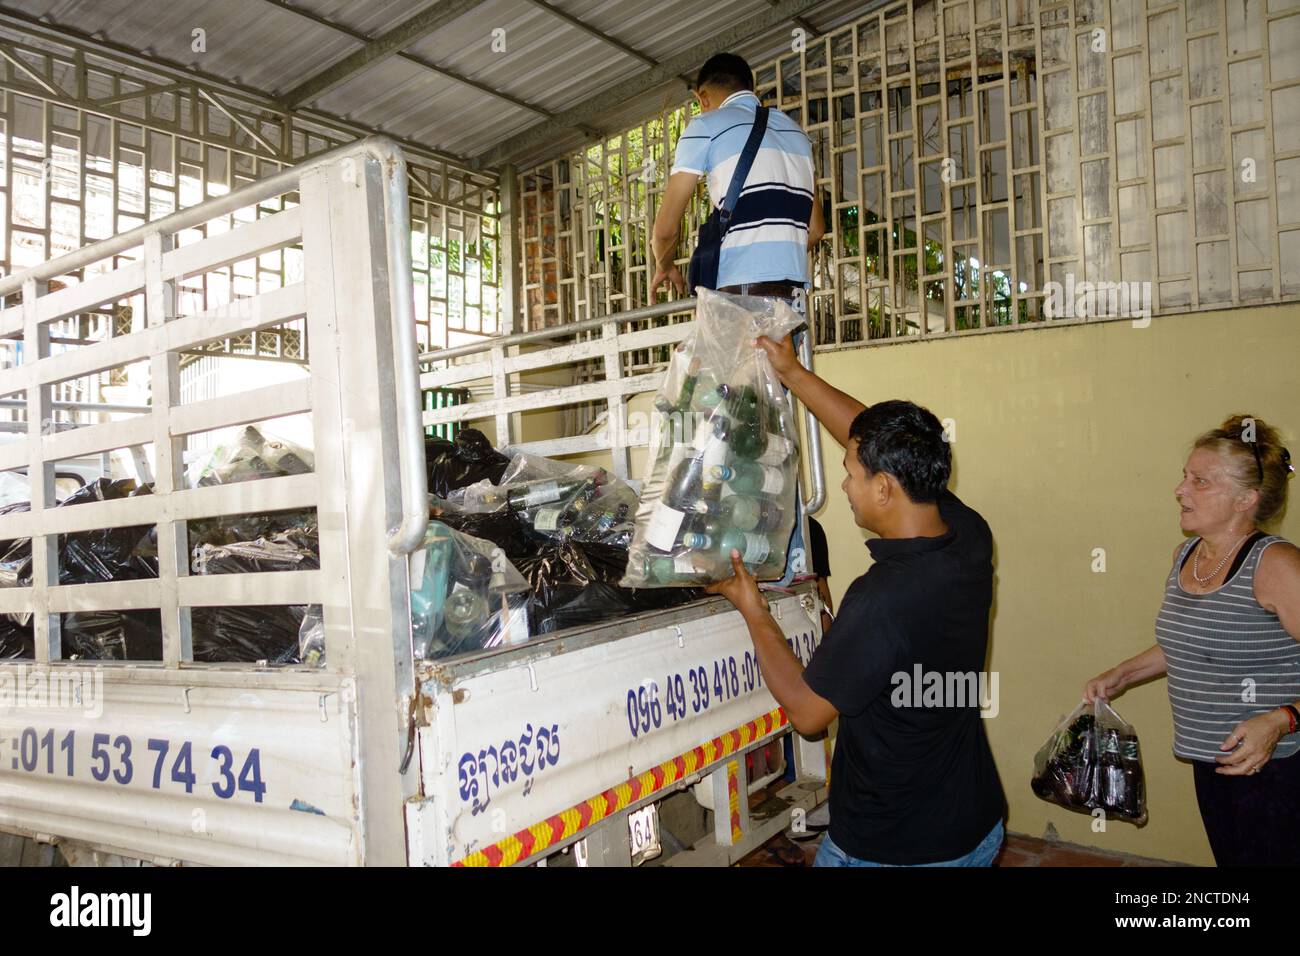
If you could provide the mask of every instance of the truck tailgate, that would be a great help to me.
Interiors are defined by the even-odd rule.
[[[425,720],[419,734],[423,796],[408,803],[408,834],[413,864],[497,866],[525,862],[584,835],[583,831],[609,816],[693,782],[732,755],[789,727],[787,719],[763,684],[744,621],[723,599],[641,616],[611,626],[565,632],[551,639],[441,665],[424,666],[421,684]],[[813,595],[769,595],[774,613],[796,654],[806,663],[820,638]]]

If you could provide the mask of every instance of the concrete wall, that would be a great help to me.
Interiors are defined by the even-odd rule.
[[[1067,841],[1202,865],[1213,863],[1195,804],[1191,767],[1172,757],[1172,727],[1164,680],[1127,691],[1117,702],[1119,712],[1137,727],[1145,754],[1151,822],[1142,830],[1120,822],[1094,833],[1091,818],[1057,808],[1034,797],[1028,786],[1034,752],[1061,716],[1077,705],[1085,679],[1150,646],[1171,551],[1182,539],[1172,492],[1193,437],[1235,412],[1254,414],[1278,426],[1293,449],[1300,450],[1296,389],[1300,381],[1300,304],[1155,318],[1148,328],[1135,328],[1127,321],[971,336],[818,354],[816,371],[865,402],[906,397],[955,422],[955,491],[988,519],[996,541],[997,577],[990,666],[999,676],[999,714],[986,724],[1009,800],[1011,829],[1039,836],[1050,821]],[[829,494],[819,518],[827,531],[836,600],[870,561],[841,491],[842,450],[823,434]],[[541,439],[557,435],[558,415],[530,412],[522,439]],[[1300,541],[1299,505],[1275,529]],[[632,475],[640,478],[645,452],[633,452]],[[572,458],[575,463],[608,464],[608,455]],[[1098,547],[1105,550],[1105,572],[1092,571]],[[648,396],[633,401],[634,410],[648,409]]]
[[[1092,832],[1092,819],[1053,806],[1033,796],[1028,785],[1034,752],[1061,716],[1077,705],[1085,679],[1150,646],[1172,548],[1182,540],[1173,493],[1192,438],[1235,412],[1251,413],[1278,426],[1292,449],[1300,449],[1300,417],[1297,413],[1300,306],[1290,305],[1156,318],[1147,329],[1120,322],[904,344],[817,355],[817,373],[865,402],[906,397],[955,422],[955,492],[987,518],[996,540],[997,580],[990,667],[1000,674],[1000,713],[986,724],[1010,804],[1010,828],[1038,836],[1050,821],[1067,841],[1198,864],[1213,864],[1195,802],[1191,767],[1172,757],[1172,728],[1165,681],[1131,689],[1117,700],[1117,709],[1140,733],[1147,773],[1150,821],[1144,829],[1112,822],[1105,833]],[[840,447],[824,435],[830,495],[819,517],[827,532],[836,598],[870,562],[839,485],[843,477]],[[1300,505],[1275,527],[1291,540],[1300,540]],[[1093,572],[1095,548],[1105,548],[1106,571]]]

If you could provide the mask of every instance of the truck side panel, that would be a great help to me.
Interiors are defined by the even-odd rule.
[[[160,668],[71,667],[51,668],[11,664],[0,670],[0,829],[36,838],[57,838],[140,859],[223,865],[355,864],[360,861],[353,681],[312,674],[297,682],[285,675],[277,686],[243,686],[205,674],[183,673],[169,681]]]
[[[692,783],[731,755],[789,728],[785,716],[764,685],[743,619],[726,606],[714,604],[703,615],[583,647],[516,659],[511,665],[465,677],[448,674],[424,681],[425,696],[431,701],[430,724],[420,734],[426,799],[408,817],[408,826],[424,831],[413,843],[413,864],[509,865],[530,860],[615,813]],[[773,607],[795,653],[806,663],[819,641],[814,602],[806,596],[782,596]]]

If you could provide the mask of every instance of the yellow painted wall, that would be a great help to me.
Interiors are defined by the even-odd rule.
[[[1061,716],[1077,705],[1085,679],[1150,646],[1173,547],[1182,540],[1173,492],[1192,439],[1236,411],[1253,414],[1278,426],[1292,449],[1300,449],[1300,306],[1288,305],[1156,318],[1146,329],[1124,322],[976,336],[818,354],[817,373],[867,403],[893,398],[908,398],[955,422],[955,492],[989,521],[996,543],[997,577],[990,666],[1000,674],[1000,713],[986,725],[1010,805],[1010,829],[1040,836],[1050,820],[1064,839],[1101,848],[1208,865],[1213,863],[1197,810],[1190,766],[1172,757],[1172,726],[1164,679],[1125,692],[1115,706],[1140,734],[1148,780],[1150,821],[1144,829],[1112,822],[1105,833],[1092,832],[1091,819],[1036,799],[1028,785],[1034,752]],[[869,559],[839,486],[843,476],[840,447],[824,435],[829,489],[828,505],[818,515],[828,534],[833,594],[838,599]],[[1300,504],[1274,530],[1300,541]],[[1094,548],[1105,548],[1106,572],[1092,572]]]

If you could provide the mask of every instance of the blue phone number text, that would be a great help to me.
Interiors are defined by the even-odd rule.
[[[148,738],[143,749],[128,736],[96,732],[91,741],[89,771],[91,777],[98,782],[110,782],[125,786],[142,773],[153,789],[162,789],[165,783],[179,785],[190,795],[198,783],[192,741],[175,742],[166,739]],[[41,732],[31,726],[9,741],[13,752],[9,763],[12,770],[73,778],[77,773],[76,731],[70,730],[60,738],[52,728]],[[251,794],[255,803],[262,803],[266,788],[261,772],[259,748],[252,748],[240,763],[232,749],[218,744],[206,756],[212,763],[216,779],[210,784],[213,794],[220,799],[231,799],[241,792]],[[197,759],[204,760],[202,748]]]

